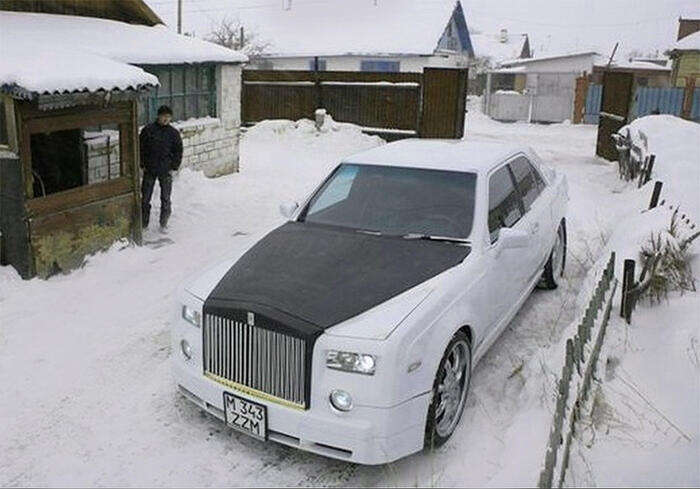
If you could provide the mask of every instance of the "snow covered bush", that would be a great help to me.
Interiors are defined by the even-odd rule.
[[[647,242],[642,247],[640,255],[642,266],[642,273],[640,277],[640,286],[641,296],[647,298],[652,303],[657,303],[667,296],[669,291],[695,291],[695,280],[691,265],[691,257],[689,253],[689,245],[700,235],[700,231],[694,232],[695,224],[690,228],[691,233],[684,236],[681,227],[685,224],[689,224],[689,220],[683,216],[678,218],[678,208],[673,213],[668,228],[658,232],[652,232]]]

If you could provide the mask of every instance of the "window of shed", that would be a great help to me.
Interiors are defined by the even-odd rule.
[[[148,98],[140,103],[139,114],[139,124],[144,125],[156,119],[158,106],[166,105],[172,108],[174,121],[211,116],[216,117],[216,87],[215,64],[196,64],[184,65],[150,65],[141,67],[146,71],[158,77],[160,86],[152,92]]]
[[[117,125],[105,125],[97,127],[87,127],[32,134],[30,138],[33,197],[37,198],[83,186],[119,178],[121,174],[119,132]]]

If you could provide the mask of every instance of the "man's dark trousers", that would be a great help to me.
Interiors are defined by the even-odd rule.
[[[150,204],[156,180],[158,180],[160,187],[161,210],[160,213],[160,225],[166,227],[171,211],[172,177],[170,172],[155,173],[145,168],[142,183],[142,222],[144,227],[149,224],[151,206]]]

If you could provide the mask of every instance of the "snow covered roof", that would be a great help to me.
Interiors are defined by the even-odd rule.
[[[371,0],[345,0],[334,2],[322,2],[294,3],[290,10],[252,9],[242,9],[236,13],[245,26],[255,32],[261,40],[270,42],[266,56],[277,57],[310,56],[404,54],[419,54],[426,55],[434,53],[456,6],[456,0],[434,0],[429,2],[410,0],[382,0],[375,5]]]
[[[527,38],[527,34],[510,34],[505,42],[501,41],[501,34],[479,33],[477,34],[470,34],[476,57],[488,57],[496,64],[509,60],[516,59],[520,57]]]
[[[160,25],[152,27],[96,18],[48,14],[0,11],[0,44],[2,51],[0,58],[0,86],[10,87],[15,94],[108,90],[137,89],[158,84],[157,78],[132,64],[150,64],[220,62],[236,63],[246,61],[247,57],[241,53],[204,41],[179,35]]]
[[[700,50],[700,30],[683,38],[675,43],[672,48],[672,51],[685,50]]]
[[[524,65],[535,62],[542,61],[564,58],[574,57],[591,56],[597,56],[598,54],[594,51],[585,51],[581,52],[578,52],[562,54],[554,54],[536,57],[521,59],[517,59],[509,60],[502,63],[507,66]]]
[[[663,65],[649,61],[644,61],[636,60],[628,61],[622,60],[624,61],[613,61],[609,67],[613,68],[633,70],[656,71],[671,71],[671,68],[667,65]],[[603,67],[607,67],[607,61],[601,57],[599,60],[594,63],[594,66]]]

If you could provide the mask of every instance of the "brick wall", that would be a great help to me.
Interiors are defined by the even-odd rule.
[[[173,126],[180,131],[183,142],[183,157],[181,166],[203,171],[206,176],[215,177],[239,171],[239,149],[241,93],[241,65],[219,65],[216,70],[217,82],[217,118],[212,117],[173,122]],[[119,140],[117,131],[107,130],[98,133],[86,133],[85,149],[87,154],[87,175],[89,184],[95,183],[119,176]]]

